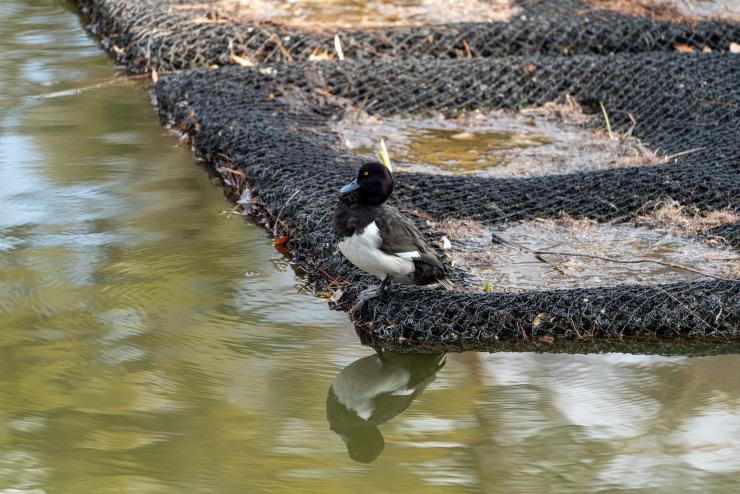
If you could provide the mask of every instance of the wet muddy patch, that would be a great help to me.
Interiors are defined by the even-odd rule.
[[[473,220],[446,220],[433,225],[434,232],[441,236],[440,244],[454,268],[462,270],[468,275],[468,285],[478,291],[512,291],[599,287],[626,284],[654,285],[717,278],[737,279],[740,275],[740,255],[728,248],[709,245],[700,241],[660,232],[643,226],[599,224],[593,221],[564,217],[559,219],[541,219],[513,224],[499,229],[493,229]]]
[[[349,28],[475,22],[506,21],[522,11],[509,0],[393,0],[305,0],[301,1],[289,0],[223,0],[217,3],[219,10],[223,13],[253,21],[269,21],[311,29],[334,28]],[[193,3],[179,7],[197,6],[203,4]]]
[[[736,0],[586,0],[585,3],[596,9],[613,11],[627,15],[646,17],[655,20],[671,22],[685,22],[702,18],[740,19],[740,3]]]
[[[516,113],[500,111],[488,112],[475,112],[455,118],[414,119],[397,117],[382,118],[359,113],[333,123],[333,129],[339,134],[344,147],[365,158],[373,159],[377,152],[377,144],[382,138],[387,143],[390,155],[398,171],[437,174],[470,175],[493,177],[536,176],[659,164],[669,161],[670,157],[661,157],[650,151],[637,139],[629,135],[612,133],[598,128],[598,117],[584,114],[572,99],[565,104],[550,104],[537,108],[524,109]]]

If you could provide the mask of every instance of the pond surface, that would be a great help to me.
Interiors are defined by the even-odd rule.
[[[740,486],[740,356],[689,359],[619,355],[463,354],[434,359],[390,356],[382,365],[372,351],[360,345],[345,315],[328,310],[324,301],[300,292],[300,283],[260,229],[219,213],[231,207],[188,152],[162,130],[144,90],[133,82],[109,84],[74,95],[30,98],[110,81],[117,71],[88,36],[70,5],[50,0],[6,0],[0,3],[0,364],[0,493],[325,493],[736,492]],[[362,423],[347,407],[369,420]]]

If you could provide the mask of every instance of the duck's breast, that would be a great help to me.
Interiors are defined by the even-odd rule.
[[[383,242],[378,228],[374,220],[362,230],[341,240],[338,244],[340,250],[346,258],[356,266],[366,272],[383,279],[389,276],[393,278],[401,277],[413,272],[415,268],[412,258],[385,253],[380,248]]]

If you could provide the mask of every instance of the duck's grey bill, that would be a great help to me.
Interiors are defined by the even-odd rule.
[[[351,182],[342,188],[340,189],[340,193],[345,194],[346,194],[358,189],[360,187],[356,179]]]

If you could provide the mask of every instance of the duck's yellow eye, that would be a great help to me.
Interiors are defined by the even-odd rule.
[[[366,176],[370,174],[368,173],[370,172],[366,171],[362,174]]]

